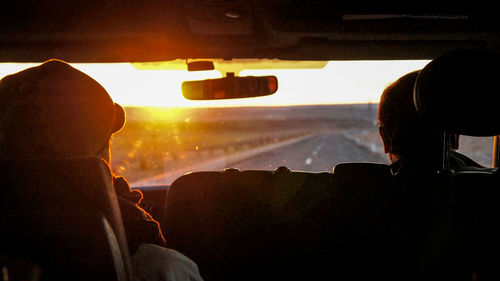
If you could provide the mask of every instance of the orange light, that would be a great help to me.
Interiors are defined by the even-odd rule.
[[[276,92],[278,87],[277,82],[277,78],[274,76],[269,76],[268,79],[268,85],[270,93],[271,94],[275,93]]]
[[[225,91],[221,90],[219,90],[214,93],[214,98],[219,99],[224,99],[226,96]]]

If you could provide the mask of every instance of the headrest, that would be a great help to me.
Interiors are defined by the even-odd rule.
[[[0,187],[5,188],[10,190],[2,190],[2,195],[7,192],[20,194],[27,193],[31,196],[42,196],[47,199],[48,194],[56,195],[61,198],[54,198],[48,201],[57,200],[68,199],[69,196],[77,194],[75,197],[79,200],[83,200],[97,205],[92,207],[104,208],[109,205],[105,197],[115,197],[111,174],[108,164],[100,158],[96,157],[84,157],[80,158],[60,158],[46,159],[40,158],[0,161]],[[106,194],[112,191],[111,195]]]
[[[414,95],[414,100],[417,111],[422,119],[436,129],[452,133],[473,136],[491,136],[500,134],[500,122],[497,122],[500,102],[500,54],[491,52],[474,50],[463,50],[445,54],[433,60],[422,69],[415,84]]]

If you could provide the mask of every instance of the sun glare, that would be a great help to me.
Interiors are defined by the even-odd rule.
[[[127,63],[109,64],[71,64],[76,68],[86,73],[103,85],[115,102],[125,106],[174,107],[209,107],[232,106],[267,106],[321,104],[374,103],[378,102],[382,91],[387,85],[408,72],[419,69],[427,64],[428,60],[418,60],[414,61],[331,61],[325,67],[318,69],[254,69],[241,71],[240,76],[255,75],[275,75],[278,79],[278,91],[273,96],[236,100],[214,101],[188,101],[181,94],[181,83],[186,80],[198,80],[221,77],[221,73],[217,71],[188,72],[187,70],[140,70]],[[6,63],[0,65],[0,77],[20,71],[39,64],[22,64]],[[152,114],[156,114],[153,109]]]
[[[164,109],[166,108],[152,107],[147,107],[147,111],[146,111],[149,116],[147,116],[148,121],[149,120],[153,120],[166,121],[176,120],[182,112],[182,108],[180,107],[175,107]],[[187,122],[190,120],[182,120],[181,121]]]

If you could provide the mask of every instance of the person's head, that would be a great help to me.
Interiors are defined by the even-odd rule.
[[[114,103],[104,88],[92,78],[62,61],[56,60],[50,60],[42,64],[5,77],[0,82],[0,159],[5,160],[38,158],[80,157],[97,156],[109,161],[109,142],[112,134],[121,129],[125,120],[124,111],[119,105]]]
[[[414,71],[403,76],[394,82],[385,89],[381,97],[378,114],[379,124],[379,132],[384,144],[384,151],[389,154],[389,158],[393,162],[401,158],[426,158],[430,160],[431,157],[440,159],[442,147],[442,136],[424,124],[419,117],[414,106],[413,92],[415,82],[420,71]]]

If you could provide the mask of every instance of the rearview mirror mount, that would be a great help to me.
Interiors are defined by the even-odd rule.
[[[184,98],[191,100],[208,100],[231,99],[246,98],[264,96],[270,95],[276,92],[278,87],[277,78],[274,76],[246,76],[244,77],[234,76],[234,73],[227,73],[227,76],[223,78],[202,80],[198,81],[186,81],[182,83],[182,90]]]

